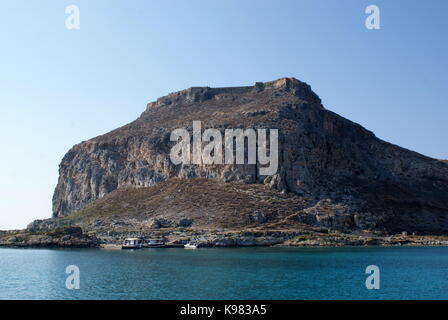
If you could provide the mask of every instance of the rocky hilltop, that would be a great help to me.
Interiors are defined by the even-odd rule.
[[[166,235],[193,232],[204,239],[219,232],[254,232],[267,241],[262,243],[297,243],[304,234],[318,234],[327,236],[335,232],[344,237],[356,235],[390,235],[405,232],[409,234],[442,235],[448,233],[448,164],[383,141],[361,126],[326,109],[308,84],[293,78],[283,78],[278,80],[245,87],[223,88],[195,87],[170,94],[150,103],[138,119],[120,128],[74,146],[63,158],[59,168],[59,180],[53,196],[53,219],[33,222],[29,230],[45,230],[63,225],[77,225],[88,231],[110,236],[111,232],[125,233],[163,231]],[[184,128],[191,132],[193,121],[202,121],[202,129],[215,128],[224,133],[224,129],[279,129],[279,162],[277,174],[270,176],[259,175],[259,163],[239,165],[173,164],[170,160],[170,149],[175,143],[169,140],[171,132],[178,128]],[[240,237],[226,235],[227,243],[238,244]],[[357,238],[349,244],[366,244],[366,238],[359,242]],[[304,243],[311,240],[305,236]]]

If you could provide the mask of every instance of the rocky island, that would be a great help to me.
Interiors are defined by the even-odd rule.
[[[53,218],[31,222],[26,230],[0,231],[0,246],[63,246],[90,247],[108,243],[119,243],[128,236],[163,237],[167,242],[178,243],[193,241],[200,246],[240,246],[277,245],[300,246],[380,245],[448,245],[448,163],[434,159],[383,141],[361,126],[326,109],[308,84],[293,78],[283,78],[271,82],[257,83],[253,86],[224,88],[196,87],[173,93],[149,103],[139,118],[122,127],[74,146],[62,159],[59,169],[59,180],[53,196]],[[253,129],[278,129],[278,169],[275,175],[264,176],[258,171],[260,164],[175,164],[170,161],[170,150],[175,143],[169,138],[174,129],[183,128],[191,131],[193,121],[201,121],[203,128],[214,128],[223,132],[228,128]]]

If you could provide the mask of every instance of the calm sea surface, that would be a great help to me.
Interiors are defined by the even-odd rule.
[[[133,251],[90,249],[0,249],[0,299],[448,299],[448,247],[368,247],[361,248],[233,248],[188,250],[182,249],[145,249]],[[378,265],[380,272],[380,290],[368,290],[365,286],[365,268],[369,265]],[[80,290],[70,290],[66,289],[66,268],[70,265],[77,265],[80,271]]]

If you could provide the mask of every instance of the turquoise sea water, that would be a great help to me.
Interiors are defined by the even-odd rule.
[[[83,249],[0,249],[0,299],[448,299],[448,247],[364,247],[358,248],[234,248],[188,250],[180,249],[145,249],[133,251],[117,250]],[[380,290],[368,290],[365,286],[365,268],[369,265],[377,265],[380,269]],[[70,290],[66,288],[66,270],[67,265],[77,265],[80,271],[80,290]]]

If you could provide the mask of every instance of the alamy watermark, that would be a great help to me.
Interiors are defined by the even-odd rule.
[[[76,5],[68,5],[65,9],[65,13],[68,15],[65,20],[65,25],[68,30],[80,30],[80,8]],[[376,5],[370,5],[366,7],[365,12],[368,15],[365,21],[365,27],[370,30],[377,30],[381,28],[380,23],[380,8]]]
[[[370,15],[365,19],[365,25],[367,29],[371,30],[380,29],[380,10],[378,6],[374,5],[370,5],[366,7],[365,12],[365,13]]]
[[[78,6],[74,5],[70,5],[65,8],[65,12],[68,16],[66,18],[65,23],[65,27],[69,30],[79,30],[80,28],[80,10]]]
[[[366,288],[370,290],[375,289],[380,289],[380,270],[378,266],[374,265],[370,265],[366,267],[365,272],[365,273],[370,275],[366,278],[365,283]]]
[[[80,270],[78,266],[74,265],[70,265],[66,267],[65,272],[65,273],[70,275],[66,278],[66,288],[70,290],[79,289],[80,289]]]
[[[218,165],[229,164],[254,164],[259,163],[259,175],[273,175],[277,173],[278,165],[278,129],[228,129],[224,129],[224,138],[220,130],[212,128],[204,130],[203,134],[201,121],[193,121],[192,144],[190,133],[185,129],[180,128],[173,130],[169,139],[173,142],[178,142],[171,149],[170,154],[170,158],[173,164],[194,164],[198,165],[205,164],[213,164]],[[267,137],[269,131],[269,144]],[[223,139],[224,141],[224,153],[223,150]],[[247,158],[245,155],[247,149]],[[205,147],[202,143],[206,143]]]

